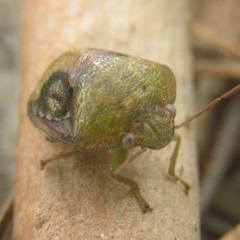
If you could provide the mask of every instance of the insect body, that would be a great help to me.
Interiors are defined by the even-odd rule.
[[[138,145],[143,149],[138,155],[146,148],[155,149],[160,149],[164,147],[172,140],[178,141],[172,157],[169,172],[177,180],[183,183],[187,190],[188,185],[174,174],[178,150],[180,145],[180,138],[175,133],[174,119],[176,112],[174,105],[176,93],[176,83],[173,73],[167,66],[157,63],[112,52],[93,49],[84,50],[73,50],[65,53],[55,60],[48,68],[29,99],[28,106],[28,115],[34,124],[44,132],[52,140],[74,145],[75,149],[67,153],[62,153],[55,157],[41,162],[43,166],[49,162],[79,154],[83,151],[106,149],[114,149],[110,166],[111,173],[114,178],[130,187],[140,204],[144,212],[151,210],[146,201],[142,198],[137,183],[126,177],[119,174],[127,157],[128,150]]]
[[[81,51],[71,51],[60,57],[50,66],[30,98],[28,105],[28,113],[31,120],[50,137],[59,141],[72,144],[76,144],[79,150],[86,150],[110,148],[116,148],[120,146],[122,140],[127,133],[132,132],[135,137],[135,145],[155,149],[160,149],[170,142],[174,132],[174,125],[173,120],[175,115],[165,106],[174,104],[176,90],[176,86],[174,76],[168,67],[160,64],[115,53],[97,50],[85,50]]]

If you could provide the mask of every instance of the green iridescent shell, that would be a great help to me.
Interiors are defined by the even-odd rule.
[[[171,109],[175,100],[176,90],[176,85],[174,76],[172,72],[167,66],[157,63],[138,58],[103,50],[89,49],[80,50],[76,49],[62,55],[53,62],[46,71],[31,96],[28,103],[28,115],[35,125],[43,131],[51,138],[61,142],[77,145],[78,149],[89,150],[93,149],[116,148],[120,146],[124,137],[129,133],[133,133],[135,138],[135,146],[147,147],[153,149],[160,149],[170,142],[174,133],[174,121],[175,113]]]

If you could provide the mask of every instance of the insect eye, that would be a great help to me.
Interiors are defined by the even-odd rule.
[[[122,146],[127,149],[131,149],[131,148],[135,147],[135,137],[133,133],[130,133],[126,134],[122,140]]]
[[[38,108],[39,114],[48,119],[57,121],[65,118],[68,117],[69,113],[69,106],[72,106],[71,105],[73,90],[69,85],[68,81],[69,77],[70,76],[66,73],[62,72],[55,72],[50,76],[48,80],[43,86],[40,95],[40,100],[38,103]]]
[[[175,109],[174,105],[170,104],[168,104],[165,106],[166,110],[168,110],[175,118],[176,114],[176,107]]]

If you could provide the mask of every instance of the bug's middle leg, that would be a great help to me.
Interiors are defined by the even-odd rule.
[[[121,175],[120,175],[118,170],[125,162],[127,158],[128,149],[122,147],[118,147],[113,153],[110,165],[110,170],[112,174],[112,177],[118,181],[125,184],[130,187],[130,188],[141,207],[144,213],[146,212],[150,212],[152,210],[149,205],[143,198],[141,195],[139,185],[133,180],[125,176]]]

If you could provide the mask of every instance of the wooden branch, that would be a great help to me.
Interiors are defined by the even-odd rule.
[[[236,240],[240,238],[240,224],[237,225],[237,226],[232,229],[232,230],[227,233],[222,237],[218,240]]]
[[[14,190],[12,190],[9,194],[0,210],[0,239],[4,240],[6,239],[10,239],[12,230],[13,210],[13,206]]]
[[[17,172],[17,178],[14,226],[14,239],[118,239],[198,239],[199,234],[198,223],[198,189],[194,145],[194,141],[190,129],[184,128],[179,131],[183,139],[178,162],[178,172],[191,186],[189,195],[185,195],[182,185],[174,183],[167,175],[170,157],[174,146],[174,142],[161,151],[149,150],[129,166],[125,173],[129,175],[139,183],[143,195],[154,210],[150,213],[143,214],[128,188],[112,179],[109,172],[109,161],[107,152],[90,153],[75,159],[62,160],[49,165],[41,172],[39,160],[53,155],[67,147],[62,144],[52,144],[47,142],[44,137],[30,122],[26,114],[26,104],[30,94],[39,79],[50,62],[64,51],[74,47],[94,47],[112,50],[164,63],[170,66],[175,74],[178,82],[178,93],[176,106],[179,112],[177,119],[177,123],[185,119],[192,111],[192,90],[190,70],[190,52],[186,35],[187,29],[188,1],[175,1],[174,4],[167,0],[140,1],[104,0],[94,1],[80,0],[63,1],[53,0],[24,0],[23,5],[22,73],[22,91],[20,107],[20,119]]]
[[[199,21],[195,21],[192,26],[192,31],[195,36],[196,37],[200,40],[206,43],[215,49],[224,53],[226,53],[230,54],[235,57],[240,58],[240,45],[238,41],[227,36],[219,32],[207,25]]]
[[[194,64],[194,73],[197,75],[209,75],[226,79],[227,80],[229,80],[229,78],[232,78],[240,80],[240,62],[238,61],[232,61],[214,60],[196,60]]]

